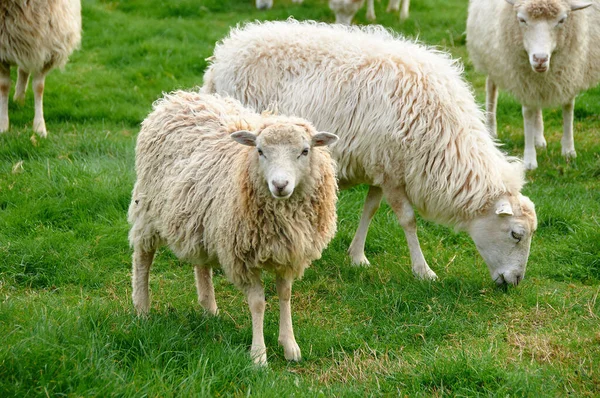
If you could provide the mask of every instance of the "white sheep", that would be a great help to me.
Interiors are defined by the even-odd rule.
[[[309,119],[317,128],[336,133],[341,139],[331,148],[338,165],[338,175],[342,188],[362,183],[370,185],[362,217],[349,251],[354,263],[369,263],[364,254],[364,245],[369,224],[384,196],[396,214],[407,238],[414,273],[421,278],[432,279],[436,277],[425,260],[418,241],[413,206],[426,218],[468,231],[488,266],[492,277],[498,283],[518,284],[524,276],[532,235],[537,226],[534,204],[519,193],[523,183],[522,165],[502,153],[488,133],[470,88],[461,75],[462,68],[446,54],[394,35],[380,26],[355,27],[289,20],[285,22],[252,23],[232,30],[226,38],[217,44],[204,78],[203,91],[227,94],[258,110],[276,102],[280,111]]]
[[[487,75],[486,96],[487,123],[492,136],[496,136],[496,111],[498,87],[512,93],[522,104],[525,140],[524,161],[526,169],[537,169],[536,147],[546,148],[543,127],[542,108],[561,104],[563,113],[562,153],[567,159],[576,157],[573,136],[573,114],[575,97],[579,92],[595,85],[600,81],[600,6],[599,2],[560,0],[471,0],[467,24],[467,45],[472,62],[477,70]]]
[[[323,147],[338,139],[334,134],[316,132],[311,124],[302,119],[279,116],[261,116],[242,106],[238,101],[205,94],[177,91],[156,102],[153,111],[143,122],[136,146],[136,180],[128,217],[131,227],[129,237],[133,250],[133,302],[139,314],[149,312],[148,278],[155,251],[161,244],[167,244],[178,257],[194,264],[199,303],[211,314],[217,314],[211,267],[220,265],[228,279],[246,294],[252,317],[253,333],[251,355],[256,363],[265,365],[267,360],[263,332],[265,298],[261,278],[261,270],[275,272],[280,306],[280,322],[279,343],[283,346],[286,360],[300,360],[301,354],[292,329],[290,301],[292,280],[300,277],[313,260],[320,258],[322,251],[334,235],[336,227],[336,189],[335,166],[327,149]]]
[[[350,25],[354,16],[363,5],[366,0],[329,0],[329,7],[334,12],[336,19],[335,23]],[[376,16],[374,6],[374,0],[367,0],[367,7],[366,18],[370,21],[376,21]],[[409,10],[410,0],[403,0],[400,15],[400,20],[404,20],[408,18],[409,14]],[[386,12],[399,11],[401,0],[390,0]]]
[[[255,0],[256,8],[261,10],[268,9],[272,8],[273,2],[273,0]],[[301,4],[304,0],[292,0],[293,3]]]
[[[23,103],[30,73],[33,75],[32,86],[34,94],[35,113],[33,125],[34,131],[44,138],[47,134],[43,111],[43,94],[46,75],[52,68],[64,66],[73,50],[78,47],[81,39],[81,8],[79,0],[1,0],[0,5],[0,82],[0,133],[7,131],[9,126],[8,109],[8,100],[11,82],[10,75],[10,65],[18,65],[18,76],[14,98],[16,102]]]

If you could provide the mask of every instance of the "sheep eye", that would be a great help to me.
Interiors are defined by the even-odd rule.
[[[264,156],[264,154],[262,150],[263,149],[258,148],[257,151],[259,155],[260,156]]]
[[[521,17],[519,17],[518,20],[521,24],[525,24],[526,26],[526,22],[527,23],[525,19]]]
[[[558,22],[558,25],[564,24],[566,20],[566,17],[561,18]]]
[[[301,153],[302,156],[307,156],[309,152],[309,149],[307,148],[305,148]]]
[[[521,241],[522,237],[522,235],[517,233],[513,231],[511,233],[512,238],[516,240],[518,244]]]

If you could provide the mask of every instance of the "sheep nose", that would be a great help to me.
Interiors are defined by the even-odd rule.
[[[546,54],[533,54],[533,60],[538,64],[543,64],[548,62],[548,55]]]
[[[287,180],[274,180],[273,179],[272,184],[279,192],[281,192],[286,188],[289,183],[289,181]]]

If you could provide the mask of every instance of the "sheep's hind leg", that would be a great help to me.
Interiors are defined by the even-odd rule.
[[[279,275],[276,278],[276,283],[279,300],[280,312],[279,338],[278,340],[279,344],[283,346],[286,360],[293,361],[299,361],[301,358],[301,351],[295,339],[292,323],[291,310],[291,289],[293,280]]]
[[[402,0],[402,5],[400,13],[400,20],[402,21],[408,19],[409,15],[410,0]]]
[[[212,268],[200,265],[196,265],[194,268],[195,279],[199,304],[209,313],[216,316],[218,313],[218,309],[215,298],[214,287],[212,279]]]
[[[252,283],[244,288],[252,318],[252,342],[250,354],[255,364],[266,367],[267,363],[266,346],[264,340],[263,324],[264,320],[264,312],[266,307],[264,289],[260,277],[260,273],[257,272],[252,275]]]
[[[8,108],[8,102],[11,82],[10,75],[10,64],[0,62],[0,133],[7,131],[9,127]]]
[[[524,159],[524,165],[527,170],[532,170],[537,168],[536,151],[535,147],[537,143],[541,143],[542,139],[545,142],[543,135],[544,128],[543,125],[542,111],[539,107],[534,108],[523,106],[522,110],[524,121],[524,134],[525,138]]]
[[[425,280],[434,280],[438,277],[429,267],[424,257],[418,240],[415,214],[411,204],[409,201],[403,188],[395,187],[390,188],[383,186],[384,194],[387,201],[394,211],[405,233],[411,258],[412,266],[412,271],[417,278]]]
[[[374,6],[374,0],[367,0],[367,9],[366,16],[367,20],[368,20],[372,22],[376,20],[376,16]]]
[[[486,80],[486,122],[490,135],[495,138],[497,137],[497,125],[496,112],[497,106],[498,90],[496,84],[492,81],[489,75]]]
[[[562,155],[568,160],[576,157],[577,155],[574,146],[573,127],[574,109],[574,105],[575,99],[573,99],[568,103],[563,106],[563,136],[561,140],[562,151]]]
[[[390,0],[387,7],[386,12],[398,11],[400,7],[400,1],[402,0]]]
[[[150,269],[153,261],[155,252],[155,250],[147,251],[135,246],[133,256],[132,279],[132,297],[134,306],[138,315],[146,315],[149,311],[150,305],[149,290],[148,286]]]
[[[352,242],[348,250],[348,252],[354,265],[369,265],[369,262],[364,253],[365,243],[370,223],[378,209],[383,195],[381,188],[374,186],[370,186],[364,205],[363,212],[356,232]]]
[[[22,69],[18,67],[18,77],[15,89],[15,92],[13,100],[23,106],[25,99],[25,95],[27,88],[30,74]]]
[[[43,70],[34,74],[32,83],[34,94],[34,98],[35,114],[34,118],[33,127],[34,131],[44,138],[47,136],[47,132],[44,118],[43,109],[43,96],[45,84],[45,78],[47,71]]]

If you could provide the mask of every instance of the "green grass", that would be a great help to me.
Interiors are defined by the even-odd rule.
[[[134,180],[134,144],[140,123],[162,92],[198,86],[215,42],[238,22],[260,19],[335,19],[324,1],[307,0],[302,5],[276,0],[272,11],[255,11],[252,0],[128,0],[83,0],[84,41],[63,72],[55,71],[48,76],[45,105],[48,139],[35,138],[32,131],[33,103],[30,91],[24,108],[10,103],[11,131],[0,136],[0,337],[0,397],[13,396],[349,396],[388,395],[429,396],[599,396],[600,385],[600,87],[579,95],[576,107],[576,160],[566,163],[560,155],[561,116],[559,108],[545,111],[548,150],[538,154],[539,169],[529,174],[525,193],[536,203],[540,227],[534,238],[526,279],[517,289],[496,290],[471,240],[444,227],[419,220],[419,234],[425,256],[440,278],[436,283],[420,282],[412,277],[404,234],[385,204],[374,219],[366,245],[373,267],[353,268],[345,253],[355,230],[366,191],[363,187],[340,193],[338,234],[322,257],[293,288],[294,329],[304,357],[300,364],[287,364],[277,343],[278,305],[272,276],[266,276],[267,306],[265,332],[270,368],[254,369],[247,353],[251,339],[250,315],[243,297],[218,271],[215,280],[220,317],[206,317],[197,307],[191,267],[164,250],[158,254],[151,278],[152,310],[149,319],[137,319],[132,310],[126,213]],[[464,35],[467,1],[418,0],[411,5],[411,19],[403,23],[383,11],[387,2],[375,3],[379,22],[407,35],[448,50],[462,60],[480,101],[484,99],[484,77],[474,72],[466,54]],[[524,148],[520,105],[506,93],[499,100],[499,135],[509,153],[520,156]],[[357,16],[358,23],[365,23],[364,8]]]

